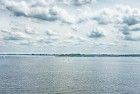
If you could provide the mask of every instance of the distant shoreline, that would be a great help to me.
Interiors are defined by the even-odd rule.
[[[17,55],[24,56],[50,56],[63,57],[140,57],[140,54],[0,54],[0,56],[19,56]]]

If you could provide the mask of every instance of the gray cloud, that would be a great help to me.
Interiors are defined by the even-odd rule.
[[[92,30],[88,36],[88,37],[93,38],[100,38],[104,37],[104,36],[103,32],[99,30],[96,28],[93,30]]]
[[[8,35],[10,36],[6,36],[2,39],[9,41],[10,39],[10,41],[23,40],[24,38],[20,36]]]
[[[73,0],[73,4],[77,6],[79,6],[87,4],[95,3],[97,1],[95,0]]]
[[[140,36],[136,36],[132,35],[134,36],[130,35],[126,35],[124,39],[130,41],[140,41]]]

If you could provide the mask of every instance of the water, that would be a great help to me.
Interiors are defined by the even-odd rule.
[[[140,94],[140,58],[138,57],[119,57],[115,58],[111,57],[112,58],[102,57],[69,57],[49,57],[17,56],[0,56],[0,94]]]

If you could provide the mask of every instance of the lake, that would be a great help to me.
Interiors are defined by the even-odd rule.
[[[0,56],[0,94],[140,94],[140,57],[65,57],[43,56]]]

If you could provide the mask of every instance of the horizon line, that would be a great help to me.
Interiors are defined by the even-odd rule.
[[[26,55],[29,56],[50,56],[63,57],[140,57],[140,53],[138,54],[139,53],[135,54],[137,53],[125,54],[127,53],[121,54],[81,54],[77,53],[65,54],[41,54],[37,53],[39,54],[31,53],[32,54],[26,53],[28,54],[0,54],[0,56],[4,56],[8,55],[15,56],[19,55],[26,56]]]

